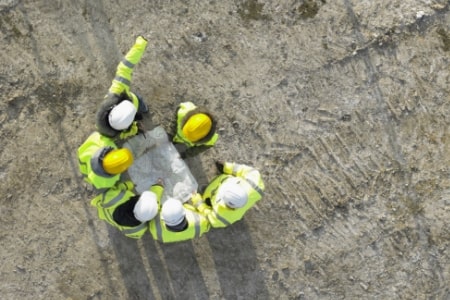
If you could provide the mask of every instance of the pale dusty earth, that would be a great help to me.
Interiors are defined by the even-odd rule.
[[[0,0],[0,131],[1,252],[0,299],[450,299],[450,118],[450,14],[448,0],[280,0],[274,1],[232,0],[136,0],[132,1]],[[131,88],[144,96],[152,112],[144,121],[147,130],[159,125],[171,130],[177,104],[187,100],[207,107],[218,116],[220,138],[216,146],[185,158],[199,184],[206,184],[216,173],[213,161],[220,159],[249,164],[261,170],[266,186],[266,195],[241,221],[226,229],[213,230],[197,240],[165,245],[153,241],[149,235],[138,241],[127,238],[100,220],[89,202],[95,191],[82,181],[77,165],[76,149],[94,129],[95,110],[109,87],[117,64],[140,33],[149,39],[148,49],[135,69]]]

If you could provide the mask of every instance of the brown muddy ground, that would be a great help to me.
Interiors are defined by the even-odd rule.
[[[450,16],[448,0],[352,0],[210,1],[196,0],[136,1],[0,0],[0,93],[0,130],[1,252],[0,299],[450,299],[450,169],[449,92],[450,76]],[[207,107],[218,114],[220,139],[216,147],[186,158],[199,183],[205,183],[215,175],[214,159],[223,159],[254,165],[262,171],[266,185],[266,197],[238,223],[225,230],[215,230],[192,242],[164,245],[155,242],[148,236],[139,241],[129,240],[99,220],[89,201],[95,194],[82,180],[77,168],[76,149],[94,128],[94,114],[114,75],[115,67],[139,33],[149,38],[149,47],[135,70],[132,87],[146,98],[152,112],[145,122],[148,130],[159,124],[170,129],[177,104],[188,100]]]

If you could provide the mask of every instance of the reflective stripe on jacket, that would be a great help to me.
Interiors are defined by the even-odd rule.
[[[205,233],[209,231],[210,225],[208,221],[204,216],[199,214],[195,209],[195,208],[188,204],[183,204],[186,212],[186,219],[188,223],[188,227],[184,230],[179,232],[175,232],[168,229],[167,228],[164,221],[162,219],[160,213],[149,225],[149,229],[151,234],[154,239],[164,243],[178,242],[193,239],[201,236]]]
[[[101,164],[99,157],[102,151],[106,148],[118,149],[113,140],[94,131],[80,147],[79,147],[77,152],[78,156],[79,168],[84,177],[84,180],[92,185],[97,189],[103,189],[112,187],[120,178],[120,174],[112,175],[105,173]]]

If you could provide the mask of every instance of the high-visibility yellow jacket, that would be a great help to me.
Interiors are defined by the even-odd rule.
[[[182,143],[189,147],[200,146],[202,145],[207,146],[213,146],[216,142],[218,138],[218,135],[215,131],[216,122],[212,115],[206,111],[198,107],[191,102],[184,102],[179,105],[177,112],[177,132],[173,139],[174,142],[178,143]],[[213,124],[212,129],[209,134],[202,139],[198,141],[194,142],[189,141],[183,133],[183,128],[188,119],[193,115],[199,113],[203,113],[208,115],[211,119]]]
[[[138,36],[132,48],[127,53],[121,62],[118,64],[116,73],[108,92],[100,106],[96,116],[96,122],[97,130],[102,134],[111,137],[115,137],[122,132],[112,128],[109,123],[108,118],[109,113],[114,106],[124,100],[131,100],[138,111],[139,109],[139,100],[137,96],[130,91],[130,86],[134,67],[140,60],[147,46],[147,40],[140,36]]]
[[[118,229],[128,237],[138,239],[144,235],[148,228],[148,222],[144,222],[142,223],[135,219],[136,226],[127,226],[120,224],[120,221],[115,218],[114,212],[128,201],[137,201],[139,196],[135,195],[132,190],[134,185],[130,182],[124,182],[118,184],[114,187],[103,192],[91,200],[91,205],[97,207],[99,218],[105,221]],[[151,186],[150,191],[156,194],[158,203],[159,205],[163,191],[163,187],[156,184]],[[135,206],[134,205],[130,207],[130,209]],[[154,221],[151,219],[150,223]],[[132,214],[131,210],[130,214]]]
[[[98,132],[93,132],[87,139],[77,150],[78,158],[79,168],[84,177],[84,180],[92,185],[97,189],[104,189],[113,187],[120,178],[120,174],[112,175],[105,172],[102,165],[101,159],[106,153],[107,151],[118,148],[112,139],[102,135]]]
[[[178,232],[172,231],[168,228],[165,223],[162,219],[160,213],[149,225],[149,229],[151,234],[154,239],[164,243],[180,242],[196,238],[201,236],[205,233],[209,231],[210,225],[207,219],[203,215],[199,214],[195,208],[191,205],[185,203],[183,206],[186,212],[186,219],[188,224],[186,229]]]
[[[200,212],[206,216],[213,228],[218,228],[225,227],[239,221],[250,208],[263,197],[265,187],[259,171],[252,167],[241,164],[226,162],[224,165],[224,173],[214,178],[205,190],[202,196],[203,201],[200,202],[197,208]],[[239,177],[243,179],[240,183],[247,192],[248,196],[248,201],[243,207],[234,209],[226,206],[222,201],[217,203],[216,199],[218,190],[220,186],[224,181],[233,176]]]

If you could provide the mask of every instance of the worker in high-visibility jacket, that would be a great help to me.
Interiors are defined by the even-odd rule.
[[[207,219],[202,215],[191,205],[186,203],[184,204],[180,201],[174,198],[168,198],[163,204],[161,210],[160,215],[153,220],[149,225],[150,232],[154,239],[164,243],[180,242],[200,237],[210,229],[210,225]]]
[[[132,164],[134,160],[132,152],[126,148],[118,148],[114,141],[112,139],[100,134],[99,132],[93,132],[81,146],[77,150],[79,167],[85,181],[93,186],[98,190],[107,189],[112,187],[120,180],[121,174],[127,170]]]
[[[223,163],[219,161],[215,163],[222,173],[214,178],[206,188],[201,198],[194,197],[191,199],[193,204],[201,213],[205,215],[213,228],[217,228],[226,227],[242,219],[245,213],[258,201],[263,197],[265,187],[260,172],[256,169],[246,165],[228,162]]]
[[[122,139],[138,134],[139,126],[137,120],[142,119],[142,113],[147,113],[149,109],[141,97],[130,91],[130,87],[132,76],[134,66],[139,62],[147,46],[147,40],[142,36],[137,36],[135,43],[125,56],[122,61],[118,64],[115,76],[105,98],[98,109],[96,116],[96,122],[97,130],[103,135],[114,138],[118,137]]]
[[[137,195],[133,192],[134,184],[130,181],[122,182],[98,195],[91,201],[91,205],[97,207],[99,218],[120,230],[124,234],[128,237],[138,239],[142,237],[148,229],[149,224],[157,215],[159,210],[161,197],[163,192],[163,184],[162,180],[158,180],[158,182],[151,186],[149,191],[144,191],[141,195]]]
[[[197,106],[191,102],[182,102],[177,109],[177,124],[176,133],[172,141],[176,143],[181,143],[187,146],[187,148],[198,146],[213,146],[218,139],[218,135],[216,132],[217,123],[213,115],[205,109]]]

